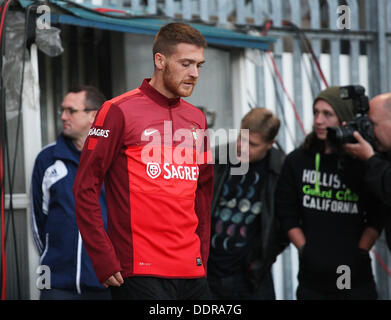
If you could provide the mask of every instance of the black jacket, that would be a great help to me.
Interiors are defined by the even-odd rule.
[[[365,181],[367,184],[369,190],[384,204],[385,218],[386,223],[385,227],[385,231],[387,243],[389,249],[391,252],[391,151],[387,154],[383,155],[376,155],[372,157],[367,161],[365,163],[366,168],[365,173]]]
[[[365,163],[366,167],[365,177],[365,181],[376,197],[380,199],[383,203],[391,207],[391,154],[389,154],[384,156],[376,155],[372,157]]]
[[[267,174],[263,175],[263,182],[259,198],[262,203],[262,212],[260,221],[261,225],[261,231],[256,237],[255,241],[251,246],[250,251],[246,259],[249,279],[256,286],[260,283],[267,272],[269,272],[272,265],[275,261],[277,256],[285,249],[289,242],[284,234],[277,224],[274,212],[274,196],[277,182],[284,159],[285,155],[282,151],[272,148],[266,157],[267,164],[265,170]],[[212,202],[212,217],[217,207],[218,201],[221,194],[223,186],[232,165],[231,163],[223,164],[219,164],[218,154],[220,153],[216,147],[215,152],[215,162],[214,175],[215,179],[214,186],[214,194]],[[232,143],[228,148],[236,148]],[[257,245],[259,243],[262,245]]]

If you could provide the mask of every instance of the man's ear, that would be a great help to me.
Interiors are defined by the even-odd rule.
[[[163,54],[159,53],[156,53],[154,57],[155,67],[159,70],[163,70],[165,68],[166,62],[166,58]]]
[[[275,140],[273,140],[268,144],[267,149],[268,150],[270,150],[273,146],[275,142]]]
[[[94,121],[95,117],[97,113],[97,110],[93,110],[95,111],[89,111],[88,114],[88,119],[90,123],[90,125],[92,125]]]

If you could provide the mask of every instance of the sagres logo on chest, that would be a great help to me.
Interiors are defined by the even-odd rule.
[[[146,171],[149,177],[153,179],[157,178],[161,173],[161,169],[159,164],[155,163],[148,163],[146,169]]]
[[[152,162],[148,162],[146,168],[147,175],[151,178],[154,179],[158,178],[161,174],[163,169],[164,173],[163,178],[166,180],[174,179],[194,181],[197,181],[199,173],[199,168],[195,165],[190,166],[182,165],[176,165],[168,163],[164,163],[162,169],[159,163]]]

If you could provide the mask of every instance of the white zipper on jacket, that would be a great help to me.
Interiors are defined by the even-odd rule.
[[[77,263],[76,282],[76,287],[78,294],[81,294],[80,282],[81,270],[81,263],[82,245],[82,240],[80,232],[78,232],[78,240],[77,259]]]
[[[45,248],[40,258],[40,264],[42,264],[42,262],[46,255],[49,247],[49,233],[46,233],[46,241]]]

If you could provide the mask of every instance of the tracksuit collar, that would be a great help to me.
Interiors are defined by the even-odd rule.
[[[60,159],[69,160],[74,162],[77,164],[79,163],[81,152],[77,150],[72,141],[70,138],[66,137],[61,133],[58,138],[56,144],[54,153],[56,158]]]
[[[163,106],[170,107],[175,107],[179,105],[180,101],[180,97],[176,98],[168,98],[162,94],[149,84],[150,78],[146,78],[148,79],[144,79],[144,80],[139,88],[139,89],[154,101],[158,104]]]

